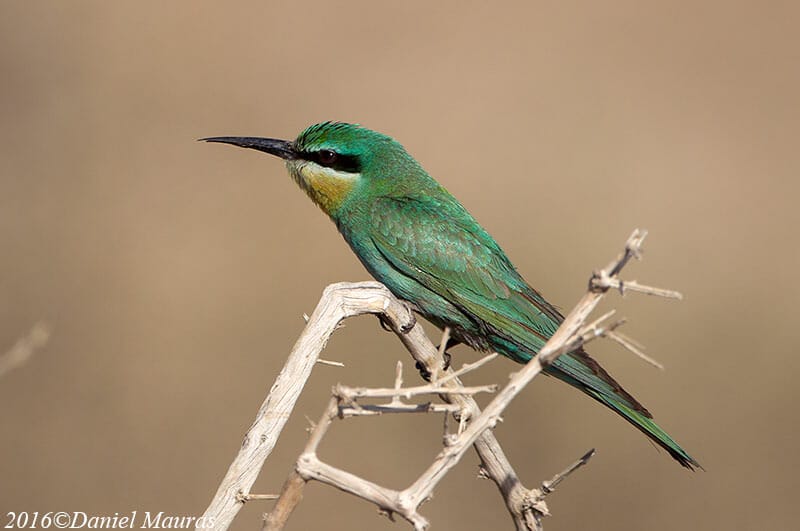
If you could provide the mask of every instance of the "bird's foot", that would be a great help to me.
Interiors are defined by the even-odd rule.
[[[415,365],[416,369],[419,371],[421,378],[427,382],[431,382],[432,375],[425,365],[418,361],[417,361]]]
[[[451,366],[452,356],[449,352],[445,351],[443,354],[444,363],[443,366],[443,372],[448,370]]]
[[[387,317],[383,314],[378,313],[376,315],[379,321],[380,325],[385,331],[389,332],[393,332],[393,329]]]
[[[449,335],[449,328],[447,328],[444,335],[443,340],[447,343],[441,344],[436,347],[438,351],[442,353],[444,363],[442,368],[443,372],[447,371],[451,367],[452,355],[448,351],[449,348],[456,346],[461,342]]]
[[[399,324],[397,330],[402,334],[407,334],[413,329],[417,322],[411,306],[404,301],[399,301],[404,305],[408,312],[408,321],[404,323]],[[386,315],[378,313],[376,314],[383,329],[391,332],[395,331],[395,328],[390,320]]]
[[[420,375],[425,381],[430,382],[432,377],[432,375],[425,365],[418,361],[417,361],[415,365],[416,369],[419,371]],[[441,372],[446,372],[450,368],[451,364],[452,357],[450,353],[444,352],[443,356],[444,362]]]
[[[400,326],[400,331],[402,334],[406,334],[410,332],[416,325],[417,321],[411,305],[404,301],[400,302],[406,307],[408,314],[409,319],[408,322],[404,323]]]

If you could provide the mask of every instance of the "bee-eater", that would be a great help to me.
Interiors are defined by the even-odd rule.
[[[561,313],[523,279],[499,245],[460,203],[424,170],[397,140],[351,123],[325,122],[308,127],[293,141],[252,137],[218,137],[202,139],[262,151],[283,159],[291,176],[307,194],[326,213],[368,271],[399,298],[409,303],[413,310],[441,328],[449,327],[453,340],[483,351],[496,351],[519,363],[526,363],[534,357],[563,321]],[[701,466],[652,420],[652,415],[582,349],[560,356],[545,372],[571,385],[615,411],[689,469]]]

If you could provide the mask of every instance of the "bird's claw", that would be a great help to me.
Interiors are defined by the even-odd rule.
[[[432,376],[431,372],[427,369],[425,365],[418,361],[417,361],[415,365],[416,369],[419,371],[420,375],[426,382],[430,382]]]
[[[443,372],[448,370],[451,366],[452,356],[449,352],[445,351],[443,354],[444,361],[443,368]]]
[[[387,317],[383,314],[377,313],[379,314],[376,314],[379,321],[380,325],[385,331],[389,332],[393,332],[393,329]]]
[[[410,332],[416,325],[416,316],[414,315],[412,306],[408,303],[404,301],[400,302],[405,306],[409,320],[408,322],[404,323],[400,326],[400,331],[402,334],[406,334]]]
[[[401,324],[397,327],[397,331],[402,334],[408,334],[416,325],[416,318],[409,307],[409,321]],[[386,315],[378,313],[380,314],[376,314],[379,320],[381,326],[385,331],[394,332],[395,329],[390,319]]]
[[[418,361],[417,361],[415,365],[416,369],[419,371],[420,375],[425,381],[430,382],[432,378],[432,375],[425,365]],[[452,355],[445,351],[443,355],[444,361],[441,372],[445,372],[449,369],[451,365]]]

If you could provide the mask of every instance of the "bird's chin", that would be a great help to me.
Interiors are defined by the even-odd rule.
[[[285,162],[287,170],[294,181],[304,189],[308,186],[307,179],[303,175],[302,169],[308,162],[301,160],[286,160]]]
[[[337,210],[349,194],[360,177],[360,174],[340,172],[303,160],[288,160],[286,164],[289,172],[293,179],[322,210],[331,216]]]

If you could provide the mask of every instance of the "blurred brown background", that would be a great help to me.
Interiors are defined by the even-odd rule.
[[[539,379],[514,402],[496,433],[527,484],[533,486],[594,446],[597,458],[551,497],[548,529],[787,529],[796,525],[798,358],[791,328],[798,326],[798,135],[800,131],[800,50],[795,3],[521,2],[502,6],[456,2],[48,2],[5,1],[0,8],[0,249],[0,353],[42,319],[53,327],[49,346],[0,380],[0,511],[164,512],[199,516],[210,501],[246,430],[325,284],[368,277],[330,223],[292,183],[279,162],[262,154],[194,141],[210,134],[292,137],[310,123],[331,119],[358,122],[396,137],[491,230],[527,279],[567,310],[580,297],[590,271],[614,256],[634,226],[649,228],[646,260],[627,269],[627,277],[685,292],[683,304],[635,296],[609,299],[631,321],[626,330],[669,368],[662,374],[608,343],[591,349],[708,470],[693,475],[679,467],[620,419],[561,383]],[[257,484],[256,492],[276,492],[305,440],[306,416],[318,418],[333,383],[389,384],[396,359],[408,360],[403,348],[371,318],[361,318],[336,334],[324,356],[347,363],[346,369],[319,366]],[[384,418],[338,423],[324,446],[324,459],[399,488],[422,471],[439,449],[441,418]],[[477,460],[471,453],[423,508],[436,529],[511,529],[510,521],[492,483],[475,479]],[[312,483],[290,529],[397,529],[365,502]],[[255,529],[268,502],[252,502],[241,512],[234,529]],[[469,380],[501,383],[515,366],[501,359]],[[459,347],[455,363],[476,359],[473,352]]]

